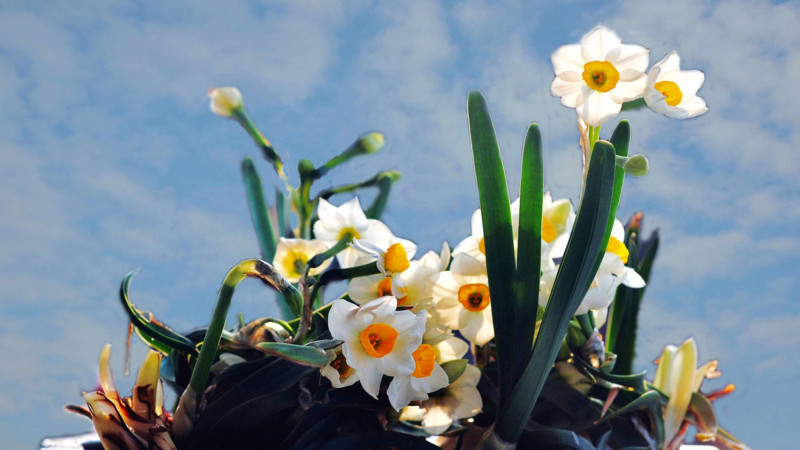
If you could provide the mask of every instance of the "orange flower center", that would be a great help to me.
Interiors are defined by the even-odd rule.
[[[329,364],[339,373],[340,382],[342,382],[349,377],[353,370],[347,363],[343,352],[339,351],[338,350],[336,358]]]
[[[362,331],[360,337],[361,343],[367,354],[375,358],[381,358],[390,353],[393,349],[398,335],[398,331],[388,324],[381,323],[377,323],[369,326]]]
[[[478,283],[466,284],[460,287],[458,293],[458,301],[468,310],[474,312],[481,311],[490,305],[490,293],[487,285]]]
[[[629,252],[627,248],[624,243],[617,239],[612,236],[609,240],[606,251],[611,252],[619,256],[623,263],[627,263],[629,256]]]
[[[582,76],[587,85],[592,89],[601,92],[607,92],[614,89],[619,80],[619,74],[616,68],[608,61],[593,61],[585,64]]]
[[[478,248],[481,253],[485,255],[486,254],[485,245],[485,241],[483,237],[482,237],[479,242]]]
[[[395,295],[392,287],[392,277],[384,277],[384,279],[378,284],[377,289],[377,293],[379,297]],[[400,289],[407,295],[397,298],[397,305],[401,306],[407,301],[408,297],[408,288],[404,286]]]
[[[682,93],[679,87],[676,83],[669,81],[662,81],[655,83],[654,88],[665,96],[665,100],[668,105],[672,106],[676,106],[681,103],[682,97]]]
[[[411,376],[418,378],[424,378],[430,376],[434,368],[436,352],[429,344],[422,344],[412,353],[415,363],[415,369]]]
[[[543,223],[542,224],[542,238],[545,242],[550,243],[556,238],[558,233],[555,227],[545,215],[542,218]]]
[[[395,243],[389,247],[384,255],[384,268],[387,272],[398,273],[402,272],[407,269],[410,265],[406,251],[400,243]]]

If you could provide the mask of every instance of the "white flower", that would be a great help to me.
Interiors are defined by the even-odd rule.
[[[395,376],[389,386],[387,392],[391,405],[398,411],[413,401],[423,401],[429,398],[428,393],[434,392],[445,387],[449,384],[448,376],[444,370],[436,361],[436,352],[429,344],[422,344],[413,353],[416,368],[412,374],[403,376]]]
[[[555,266],[554,259],[562,257],[566,247],[576,216],[570,199],[560,199],[553,201],[550,192],[546,192],[543,197],[542,212],[542,238],[543,242],[542,251],[542,270],[552,270]]]
[[[242,95],[238,88],[234,87],[216,87],[208,89],[208,95],[211,101],[210,108],[212,112],[220,116],[229,118],[233,116],[236,110],[242,107]]]
[[[278,243],[273,261],[273,264],[282,276],[292,283],[297,283],[305,272],[307,262],[316,255],[325,252],[329,247],[327,244],[320,240],[289,239],[281,237]],[[316,275],[321,273],[332,263],[329,258],[318,267],[314,268],[309,271],[309,275]]]
[[[653,111],[664,114],[671,118],[684,119],[694,117],[705,113],[708,109],[704,100],[696,95],[704,81],[704,72],[697,70],[680,70],[680,59],[678,53],[674,51],[653,66],[647,76],[647,89],[643,99]]]
[[[476,387],[481,376],[481,371],[471,365],[467,365],[464,373],[456,380],[448,386],[442,394],[435,395],[422,403],[421,407],[411,406],[404,408],[401,420],[421,421],[425,431],[433,435],[437,435],[446,431],[452,424],[454,420],[472,417],[480,412],[483,405],[481,396]]]
[[[409,240],[392,237],[387,246],[380,246],[367,241],[361,241],[354,237],[352,246],[361,251],[377,257],[377,267],[386,277],[392,277],[405,271],[410,265],[409,259],[415,255],[417,250],[416,244]]]
[[[372,243],[380,247],[388,246],[389,242],[393,237],[392,233],[382,222],[372,219],[367,219],[357,197],[337,207],[332,205],[324,199],[320,200],[317,211],[319,218],[313,228],[315,237],[332,246],[348,234],[353,238]],[[361,252],[350,246],[337,254],[337,259],[342,268],[353,267]]]
[[[624,45],[614,32],[602,27],[597,27],[584,37],[581,44],[565,45],[556,50],[551,57],[556,76],[551,85],[551,94],[560,97],[563,105],[577,110],[578,114],[588,125],[599,126],[620,113],[622,103],[643,97],[646,86],[646,78],[644,73],[647,68],[649,60],[649,50],[639,45]]]
[[[425,326],[425,313],[416,314],[406,311],[396,311],[397,303],[395,297],[381,297],[360,308],[344,300],[334,300],[327,320],[332,338],[343,340],[343,353],[348,365],[356,370],[365,391],[376,399],[383,375],[396,376],[410,375],[416,369],[412,352],[420,346]]]
[[[330,380],[333,387],[338,388],[346,387],[351,385],[358,381],[359,377],[355,369],[348,365],[346,358],[341,347],[334,350],[329,350],[325,352],[329,355],[330,362],[325,367],[321,368],[321,374]]]
[[[631,288],[641,288],[645,286],[645,282],[639,274],[632,268],[626,266],[629,254],[624,242],[624,228],[619,220],[615,219],[607,247],[600,266],[587,293],[578,308],[575,314],[580,315],[585,314],[591,310],[595,311],[607,308],[613,301],[617,288],[621,284]],[[540,281],[540,291],[539,302],[541,306],[546,307],[557,274],[558,266],[552,268],[544,269]],[[554,257],[563,257],[563,248],[553,252]],[[568,234],[557,238],[564,240],[564,248],[569,237]]]
[[[469,349],[469,344],[465,341],[455,336],[448,330],[447,332],[432,340],[423,339],[423,342],[431,345],[436,353],[436,362],[440,364],[451,360],[460,359],[466,354]]]
[[[418,261],[411,261],[408,269],[401,274],[393,277],[378,274],[354,278],[348,283],[348,292],[350,299],[362,306],[377,298],[390,295],[396,297],[398,307],[411,308],[412,312],[417,313],[429,302],[431,295],[431,283],[429,279],[430,271]]]
[[[485,265],[468,254],[462,253],[457,255],[452,262],[450,271],[440,272],[431,279],[434,283],[433,292],[433,301],[435,306],[433,313],[437,320],[452,329],[460,330],[461,334],[476,345],[484,345],[494,337],[494,331],[492,318],[490,293]]]

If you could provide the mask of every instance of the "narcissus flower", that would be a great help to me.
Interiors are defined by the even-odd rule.
[[[294,283],[298,282],[305,272],[307,262],[316,255],[325,252],[330,246],[321,240],[288,239],[281,237],[278,243],[273,261],[273,264],[280,273],[290,282]],[[331,259],[328,259],[319,266],[310,270],[308,274],[315,275],[322,273],[331,263]]]
[[[331,246],[347,236],[374,244],[379,247],[388,247],[390,240],[394,237],[388,227],[378,220],[368,219],[362,209],[357,197],[337,207],[322,199],[320,200],[317,212],[320,218],[314,225],[314,234],[316,238]],[[339,264],[344,268],[353,267],[360,255],[364,254],[352,247],[348,247],[336,255]]]
[[[403,409],[401,420],[421,421],[425,431],[433,435],[444,433],[452,424],[454,420],[472,417],[481,411],[483,404],[481,396],[476,387],[481,376],[480,370],[471,365],[467,365],[464,373],[440,393],[433,395],[419,406],[409,406]]]
[[[412,353],[415,363],[415,370],[409,375],[394,377],[389,386],[387,392],[391,405],[398,411],[413,401],[423,401],[429,398],[428,393],[434,392],[445,387],[450,383],[445,371],[436,361],[436,352],[432,346],[427,344],[422,344]]]
[[[477,209],[471,217],[471,235],[463,240],[454,248],[452,253],[454,257],[461,253],[465,253],[484,263],[485,263],[485,245],[481,210]],[[519,198],[510,204],[513,237],[516,247],[519,225]]]
[[[409,240],[392,237],[389,241],[388,245],[384,247],[367,241],[362,241],[354,238],[353,243],[353,247],[365,253],[375,256],[378,269],[387,277],[392,277],[404,272],[410,265],[410,260],[416,253],[417,249],[417,245]]]
[[[434,283],[433,292],[433,301],[435,306],[433,313],[437,320],[452,329],[460,330],[461,334],[470,341],[478,345],[483,345],[489,342],[494,336],[494,331],[491,307],[491,300],[486,269],[485,265],[468,254],[462,253],[457,255],[452,262],[450,271],[440,272],[431,279]]]
[[[220,116],[231,118],[235,113],[235,111],[241,108],[243,103],[241,93],[237,87],[216,87],[208,89],[208,95],[211,101],[210,106],[211,111]]]
[[[327,350],[326,352],[329,356],[330,361],[325,367],[321,368],[321,374],[330,380],[333,388],[340,388],[350,386],[359,380],[356,370],[349,365],[341,347],[334,350]]]
[[[652,110],[671,118],[684,119],[694,117],[705,113],[708,109],[704,100],[696,95],[704,81],[704,72],[697,70],[680,70],[680,59],[678,53],[674,51],[653,66],[647,76],[647,89],[643,99]]]
[[[412,353],[420,346],[425,326],[425,312],[416,315],[407,311],[396,311],[397,303],[395,297],[387,296],[375,300],[361,307],[344,300],[334,300],[328,318],[329,327],[332,337],[344,341],[342,352],[348,365],[356,370],[365,391],[376,399],[379,392],[382,375],[403,376],[412,374],[416,367]]]
[[[624,45],[614,32],[602,27],[597,27],[584,37],[581,44],[565,45],[556,50],[551,57],[556,76],[551,85],[551,94],[560,97],[563,105],[577,110],[578,114],[588,125],[599,126],[620,113],[622,103],[643,97],[646,85],[645,71],[649,61],[649,50],[639,45]]]

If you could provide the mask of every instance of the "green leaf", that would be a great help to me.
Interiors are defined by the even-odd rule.
[[[623,111],[639,109],[643,107],[647,106],[645,101],[643,97],[638,99],[627,102],[623,102],[621,110]]]
[[[542,322],[532,355],[522,376],[514,387],[505,410],[500,408],[495,429],[500,437],[509,442],[517,441],[536,401],[565,336],[571,319],[586,293],[601,261],[602,243],[610,231],[606,226],[609,218],[614,185],[615,153],[612,144],[599,140],[595,145],[588,171],[584,193],[570,238],[556,277],[551,295],[543,317]]]
[[[708,399],[703,395],[697,392],[693,392],[690,401],[689,410],[695,418],[697,423],[696,425],[699,432],[711,435],[716,435],[719,425],[712,405]]]
[[[634,411],[645,410],[651,415],[651,422],[655,428],[655,439],[657,444],[657,448],[663,448],[665,436],[664,435],[664,425],[662,417],[662,407],[660,394],[654,391],[650,391],[642,395],[622,408],[608,414],[597,422],[599,424],[604,423],[624,414]]]
[[[516,279],[516,286],[518,305],[516,316],[517,321],[516,328],[517,336],[514,354],[517,355],[512,379],[517,380],[522,373],[532,350],[535,326],[539,304],[539,287],[541,266],[542,214],[543,190],[543,168],[541,135],[536,124],[530,124],[523,146],[519,220],[518,247]]]
[[[159,350],[167,354],[171,353],[171,349],[178,350],[191,355],[197,354],[198,352],[194,344],[190,340],[167,327],[153,318],[151,313],[149,318],[145,317],[129,300],[129,292],[130,284],[137,271],[133,271],[126,275],[121,284],[119,295],[124,308],[131,322],[134,326],[138,334],[149,344]]]
[[[568,430],[549,428],[542,428],[530,431],[526,431],[520,440],[519,444],[519,448],[545,448],[560,449],[583,450],[597,450],[589,441],[573,432]]]
[[[467,364],[467,359],[457,359],[455,360],[447,361],[441,365],[442,368],[448,376],[449,382],[450,384],[457,380],[464,372],[466,368]]]
[[[245,187],[249,210],[259,243],[262,259],[271,262],[274,258],[276,246],[276,241],[268,214],[266,201],[264,197],[261,180],[256,170],[252,159],[246,156],[241,164],[241,169]]]
[[[596,369],[577,355],[574,355],[575,362],[581,366],[592,377],[602,379],[612,383],[627,387],[632,389],[638,393],[642,393],[646,392],[645,381],[645,376],[646,372],[642,372],[637,374],[627,375],[621,375],[610,373],[605,373],[604,371]]]
[[[313,367],[324,367],[328,362],[328,357],[324,350],[311,346],[289,344],[285,343],[270,342],[258,343],[257,347],[269,354],[291,361],[295,363]]]
[[[338,438],[325,443],[320,447],[320,450],[361,450],[367,448],[375,450],[396,450],[439,449],[439,447],[428,442],[423,438],[411,436],[403,433],[391,432],[368,432],[358,434],[350,435]]]
[[[288,216],[286,213],[286,197],[277,187],[275,191],[277,219],[279,231],[281,237],[290,237],[291,229]]]
[[[479,91],[471,91],[468,97],[468,117],[477,183],[481,207],[487,269],[491,301],[491,309],[495,325],[495,339],[499,368],[500,410],[507,399],[514,382],[512,375],[515,340],[516,297],[514,292],[515,268],[515,261],[509,199],[506,180],[496,136],[485,99]]]

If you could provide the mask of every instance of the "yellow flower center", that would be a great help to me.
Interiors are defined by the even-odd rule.
[[[354,370],[347,364],[346,359],[344,355],[341,351],[337,351],[336,358],[329,365],[336,370],[339,374],[340,382],[344,382],[350,375]]]
[[[355,228],[351,227],[346,227],[341,230],[338,236],[338,240],[344,239],[343,238],[347,235],[348,235],[353,238],[357,239],[361,238],[360,234]]]
[[[384,255],[384,268],[387,272],[396,273],[402,272],[408,268],[410,264],[408,260],[407,254],[403,246],[399,243],[395,243],[389,247]]]
[[[288,277],[299,277],[303,275],[308,260],[308,256],[302,252],[294,251],[290,251],[286,258],[282,262],[284,273],[288,275]]]
[[[614,237],[610,237],[609,240],[606,251],[611,252],[618,255],[624,264],[628,262],[629,252],[627,248],[624,243]]]
[[[481,253],[485,255],[486,254],[485,245],[485,241],[483,237],[482,237],[479,242],[478,248]]]
[[[655,83],[654,88],[665,96],[665,100],[668,105],[672,106],[676,106],[681,103],[682,97],[682,93],[678,85],[671,81],[662,81]]]
[[[543,216],[542,231],[542,238],[545,242],[550,243],[557,237],[557,231],[555,227],[546,216]]]
[[[362,331],[360,337],[361,343],[367,354],[375,358],[381,358],[390,353],[393,349],[398,335],[398,331],[388,324],[381,323],[377,323],[369,326]]]
[[[481,311],[490,305],[490,293],[487,285],[478,283],[466,284],[460,287],[458,293],[458,301],[468,310],[474,312]]]
[[[434,369],[436,353],[434,349],[429,344],[422,344],[412,353],[415,363],[415,369],[411,376],[418,378],[424,378],[430,376]]]
[[[592,61],[585,64],[582,76],[587,85],[592,89],[601,92],[607,92],[614,89],[619,80],[619,74],[616,68],[608,61]]]
[[[377,285],[377,293],[379,297],[395,295],[392,287],[392,277],[386,277]],[[407,295],[397,298],[397,305],[402,307],[408,298],[408,287],[403,286],[400,290]]]

